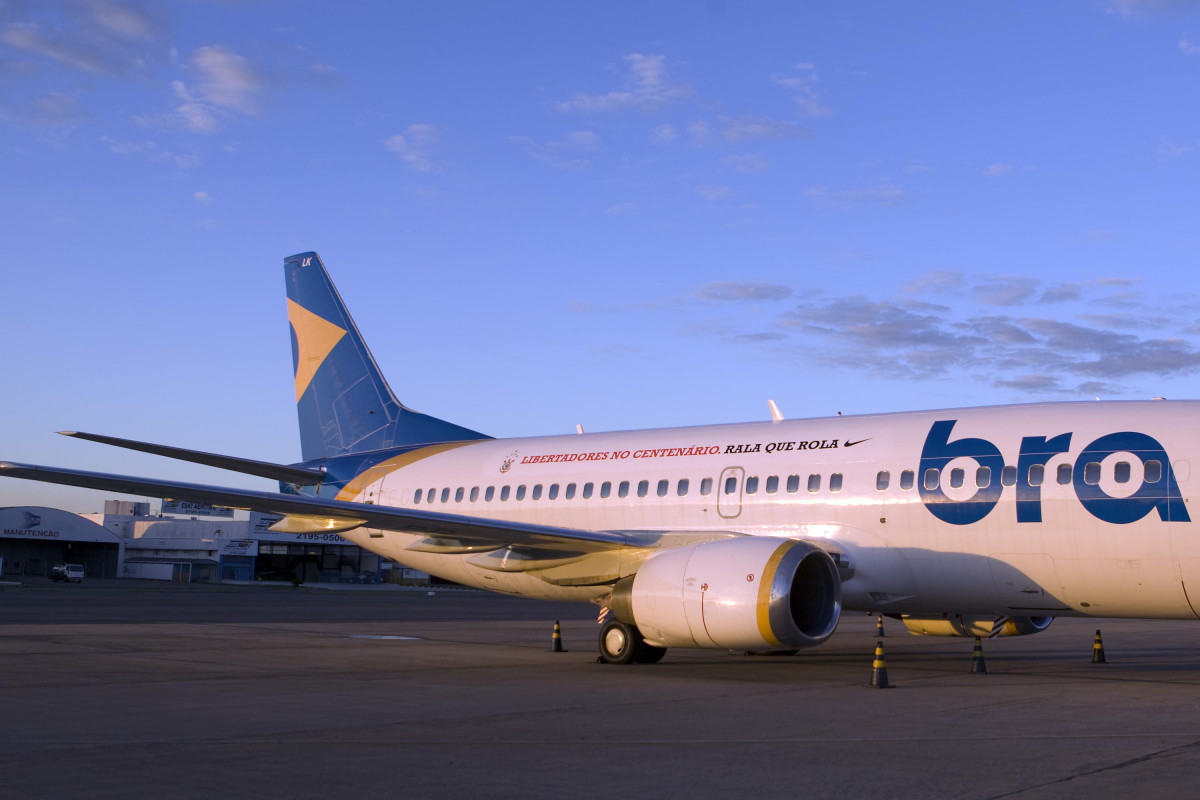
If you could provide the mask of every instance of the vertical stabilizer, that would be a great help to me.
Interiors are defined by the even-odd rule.
[[[316,252],[305,252],[284,259],[296,392],[303,459],[308,460],[397,446],[484,439],[488,436],[408,409],[398,401],[382,375]]]

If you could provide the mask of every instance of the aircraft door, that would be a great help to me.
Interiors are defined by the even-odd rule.
[[[740,467],[728,467],[721,472],[716,489],[718,494],[717,501],[718,515],[725,519],[734,519],[740,515],[745,470]]]

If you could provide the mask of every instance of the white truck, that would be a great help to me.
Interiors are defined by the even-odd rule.
[[[85,570],[83,565],[79,564],[60,564],[53,567],[50,574],[51,579],[56,582],[60,581],[73,582],[82,582],[85,576]]]

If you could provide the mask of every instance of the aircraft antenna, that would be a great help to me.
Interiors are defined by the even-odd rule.
[[[773,399],[768,399],[768,404],[773,422],[780,422],[784,420],[784,417],[776,403]]]

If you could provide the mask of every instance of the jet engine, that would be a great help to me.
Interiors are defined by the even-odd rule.
[[[764,652],[789,650],[818,645],[830,637],[838,624],[841,608],[841,585],[837,567],[829,554],[806,541],[765,537],[743,537],[702,543],[657,553],[646,560],[634,575],[626,577],[615,585],[610,607],[619,620],[634,625],[648,644],[657,647],[706,647]]]
[[[931,618],[903,617],[902,620],[910,633],[917,635],[971,637],[1016,636],[1035,634],[1045,630],[1053,621],[1053,617],[1034,617],[1026,616],[1004,617],[984,617],[953,615]]]

